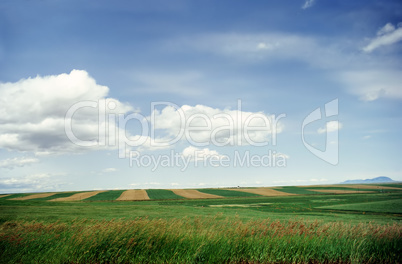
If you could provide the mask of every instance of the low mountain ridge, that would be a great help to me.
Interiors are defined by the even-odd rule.
[[[362,179],[348,180],[340,183],[343,184],[352,184],[369,183],[388,183],[395,182],[395,181],[388,177],[383,176],[379,176],[381,177],[378,177],[370,179]]]

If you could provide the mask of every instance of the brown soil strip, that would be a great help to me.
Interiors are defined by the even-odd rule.
[[[332,190],[326,189],[328,190],[320,189],[307,189],[307,190],[316,192],[329,193],[340,194],[344,194],[361,193],[371,193],[374,191],[363,191],[347,190]]]
[[[226,189],[228,190],[244,192],[256,194],[264,196],[284,196],[297,195],[295,194],[287,193],[283,192],[268,188],[252,188],[248,189]]]
[[[41,193],[39,194],[35,194],[22,197],[14,198],[9,200],[26,200],[39,198],[43,198],[51,196],[57,193]]]
[[[147,200],[151,199],[149,198],[147,193],[146,190],[126,190],[128,191],[124,191],[118,199],[117,197],[117,200],[121,201],[125,201],[142,200]]]
[[[180,196],[191,199],[195,199],[212,198],[224,198],[224,197],[216,195],[209,194],[200,192],[200,191],[189,189],[171,189],[174,193]]]
[[[10,195],[12,194],[8,194],[4,195],[0,195],[0,198],[5,197]]]
[[[51,201],[76,201],[86,199],[104,191],[94,191],[90,192],[85,192],[74,194],[68,197],[58,198],[50,200]]]

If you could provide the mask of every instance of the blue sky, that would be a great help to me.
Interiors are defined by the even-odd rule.
[[[329,184],[351,179],[385,176],[402,181],[401,149],[402,99],[402,3],[398,1],[331,1],[327,0],[273,1],[44,1],[7,1],[0,2],[0,193],[19,192],[142,188],[185,188]],[[67,132],[70,123],[73,136],[92,145],[80,147]],[[71,112],[72,107],[86,102],[95,103]],[[318,118],[308,119],[310,113],[318,114]]]

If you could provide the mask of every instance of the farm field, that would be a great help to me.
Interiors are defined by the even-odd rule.
[[[178,195],[174,193],[174,192],[170,190],[156,189],[151,189],[146,191],[150,199],[162,199],[160,200],[167,199],[183,199],[184,197]]]
[[[339,194],[318,193],[269,196],[259,195],[247,196],[246,190],[208,189],[223,198],[183,198],[177,193],[185,194],[185,190],[135,190],[104,191],[83,200],[50,201],[59,195],[70,197],[78,193],[62,193],[40,198],[20,200],[12,199],[36,194],[16,194],[0,197],[0,263],[229,263],[402,263],[402,189],[389,189],[385,192],[380,191]],[[149,199],[136,201],[119,199],[126,192],[126,198],[130,195],[147,195]],[[305,187],[281,187],[274,190],[301,192]],[[188,194],[206,193],[199,190],[189,190]],[[260,188],[248,188],[257,192],[263,194]]]
[[[240,191],[242,190],[240,189],[232,189],[234,190],[226,189],[198,189],[198,191],[209,194],[216,195],[224,197],[250,197],[261,196],[261,195],[253,193]]]

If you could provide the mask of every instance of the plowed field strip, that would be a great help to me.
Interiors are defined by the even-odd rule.
[[[11,200],[27,200],[32,199],[43,198],[51,196],[57,193],[41,193],[39,194],[35,194],[22,197],[10,199]]]
[[[143,200],[147,200],[151,199],[149,198],[147,193],[146,190],[128,190],[124,192],[123,192],[120,197],[115,200],[124,201]]]
[[[383,186],[373,185],[368,185],[360,184],[362,185],[357,184],[355,185],[336,185],[336,187],[356,188],[365,189],[376,189],[380,190],[383,189],[387,189],[402,190],[402,188],[394,187]]]
[[[58,198],[50,200],[51,201],[76,201],[86,199],[104,191],[94,191],[90,192],[86,192],[78,193],[68,197]]]
[[[210,198],[223,198],[222,196],[214,195],[200,192],[196,190],[186,189],[171,189],[174,193],[180,196],[191,199],[195,199]]]
[[[252,193],[265,196],[285,196],[296,195],[294,194],[278,191],[273,189],[265,188],[251,188],[249,189],[226,189],[229,190],[238,191]]]

